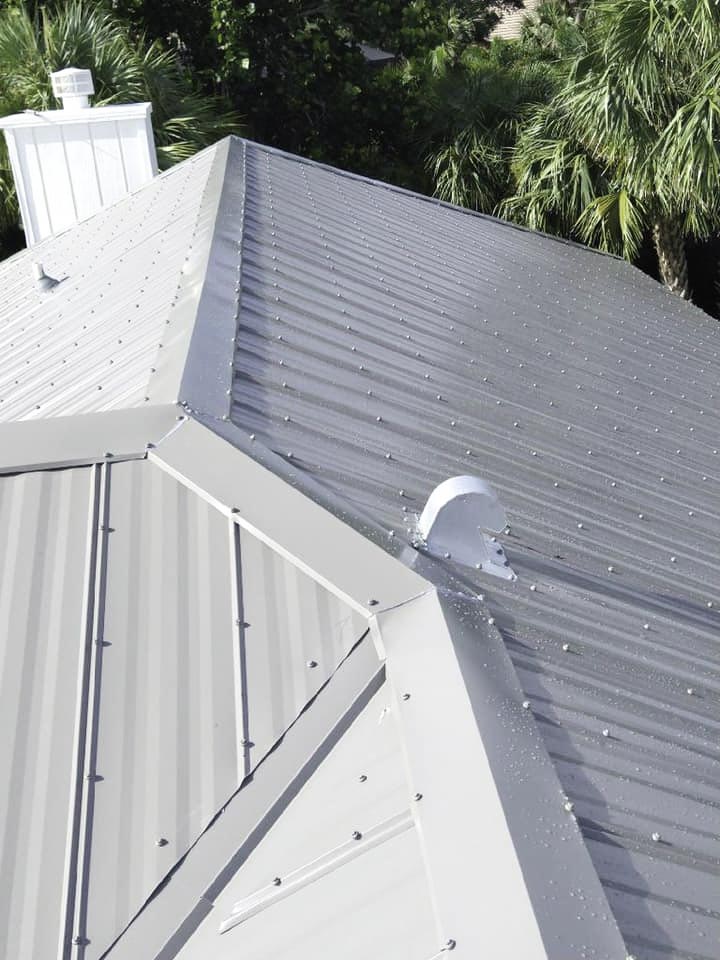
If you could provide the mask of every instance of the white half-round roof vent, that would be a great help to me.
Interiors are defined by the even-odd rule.
[[[62,101],[64,110],[72,111],[89,107],[89,98],[94,92],[94,86],[91,71],[86,69],[70,68],[50,73],[54,96]]]
[[[480,478],[471,476],[459,476],[444,481],[435,488],[429,497],[418,523],[419,546],[434,556],[453,560],[467,566],[472,566],[494,575],[510,580],[516,579],[502,547],[493,535],[500,532],[507,526],[505,512],[490,484]]]

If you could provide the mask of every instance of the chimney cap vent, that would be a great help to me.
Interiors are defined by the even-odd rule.
[[[62,100],[64,109],[83,108],[89,106],[88,97],[95,93],[91,70],[70,67],[50,74],[53,92],[57,99]]]

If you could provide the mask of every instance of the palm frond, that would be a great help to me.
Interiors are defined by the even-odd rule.
[[[603,250],[621,255],[630,261],[637,255],[646,230],[646,210],[642,203],[622,188],[604,195],[595,197],[584,209],[575,226],[578,237],[584,242]]]

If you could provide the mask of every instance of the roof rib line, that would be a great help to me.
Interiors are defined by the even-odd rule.
[[[72,801],[64,886],[64,919],[58,951],[58,960],[68,960],[73,954],[82,959],[87,943],[87,896],[96,771],[97,733],[103,640],[102,635],[106,579],[110,476],[110,463],[102,463],[93,467],[85,578],[83,651],[78,679],[77,709],[75,731],[74,774],[72,784]]]

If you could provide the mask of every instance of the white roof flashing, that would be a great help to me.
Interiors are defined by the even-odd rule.
[[[432,491],[418,522],[419,545],[433,556],[454,559],[458,562],[510,580],[516,579],[502,548],[494,536],[487,536],[504,530],[507,522],[505,512],[490,484],[480,478],[471,476],[459,476],[445,480]]]

